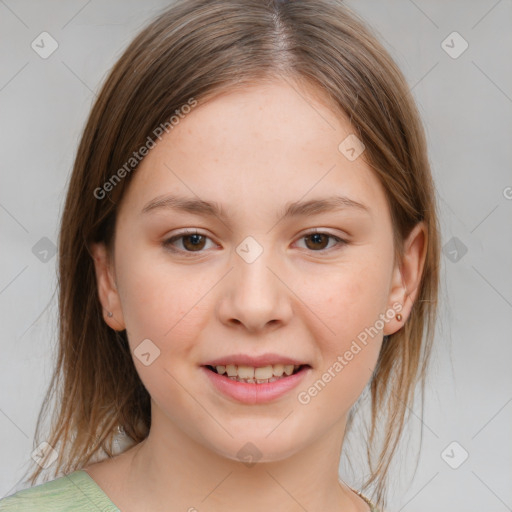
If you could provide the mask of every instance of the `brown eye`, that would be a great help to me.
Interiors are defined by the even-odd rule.
[[[190,231],[172,237],[163,242],[163,246],[170,251],[177,253],[181,253],[186,256],[195,253],[203,253],[208,240],[211,242],[210,238],[205,235],[195,232],[190,233]]]
[[[314,233],[303,238],[306,240],[310,240],[311,242],[310,244],[306,243],[309,249],[316,250],[322,250],[326,248],[328,244],[330,236],[322,233]]]
[[[348,245],[348,242],[334,235],[324,232],[314,231],[306,234],[299,239],[300,241],[304,240],[306,248],[311,251],[321,253],[326,253],[331,252],[331,250],[341,249],[344,245]],[[334,240],[334,242],[329,248],[329,242]]]
[[[205,236],[197,234],[192,234],[194,235],[189,235],[183,236],[183,246],[188,250],[194,251],[203,249],[205,244]]]

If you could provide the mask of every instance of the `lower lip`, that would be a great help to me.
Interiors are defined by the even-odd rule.
[[[270,383],[247,383],[235,381],[230,379],[224,375],[220,375],[204,366],[200,367],[206,374],[215,387],[224,394],[240,402],[248,404],[257,404],[269,402],[282,396],[297,386],[305,377],[312,368],[308,366],[304,366],[301,370],[294,374],[279,379]]]

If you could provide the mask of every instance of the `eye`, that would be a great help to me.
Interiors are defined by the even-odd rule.
[[[188,230],[170,238],[163,242],[163,246],[174,252],[190,253],[201,252],[205,247],[207,240],[211,240],[205,235],[200,233],[195,230]],[[174,244],[179,241],[181,248],[175,248]]]
[[[195,230],[187,230],[170,238],[163,242],[163,246],[173,252],[181,253],[190,257],[193,253],[201,253],[206,247],[208,240],[211,241],[209,237]],[[307,249],[314,252],[329,252],[333,247],[346,245],[348,242],[336,236],[326,232],[321,232],[316,230],[311,232],[306,233],[299,238],[300,241],[305,240]],[[335,242],[331,247],[327,249],[330,240]],[[177,242],[182,247],[176,247]]]
[[[304,240],[306,243],[306,248],[315,252],[321,252],[326,251],[326,247],[329,243],[329,239],[334,240],[336,243],[327,250],[328,251],[334,247],[339,246],[346,245],[348,242],[332,234],[315,230],[311,232],[305,234],[298,240]]]

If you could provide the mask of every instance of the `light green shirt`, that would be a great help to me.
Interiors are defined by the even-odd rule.
[[[69,474],[51,481],[26,489],[19,491],[12,495],[0,500],[0,512],[82,512],[121,512],[85,470],[78,470]],[[372,512],[379,512],[368,499],[359,494],[369,505]]]
[[[90,476],[84,470],[78,470],[57,479],[19,491],[12,495],[0,500],[0,511],[5,512],[80,512],[121,512]]]

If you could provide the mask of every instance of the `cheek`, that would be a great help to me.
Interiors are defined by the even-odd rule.
[[[334,348],[342,348],[342,345],[365,329],[375,324],[387,303],[387,289],[389,281],[383,267],[374,262],[362,260],[355,264],[350,264],[334,269],[329,269],[322,275],[316,275],[314,280],[309,282],[316,282],[318,286],[309,286],[305,282],[300,293],[304,303],[317,315],[317,319],[324,326],[322,330]]]
[[[144,385],[155,402],[166,411],[180,411],[192,407],[180,384],[187,380],[189,368],[184,368],[184,360],[193,365],[196,359],[193,340],[204,330],[203,322],[209,317],[203,313],[207,302],[201,300],[208,290],[206,279],[196,282],[190,272],[173,270],[172,266],[146,262],[134,254],[132,259],[126,260],[118,272],[119,281],[122,285],[121,302],[130,346],[137,371]],[[138,355],[149,352],[149,364],[146,365],[143,358]],[[178,421],[179,414],[173,419]],[[200,412],[197,411],[199,421]]]
[[[361,259],[357,263],[345,265],[334,270],[330,269],[324,274],[315,276],[314,282],[319,285],[314,287],[303,285],[300,293],[304,303],[304,310],[300,313],[303,319],[308,319],[308,329],[314,334],[316,343],[320,377],[319,389],[326,389],[322,392],[323,398],[316,403],[320,407],[322,402],[326,407],[331,400],[347,411],[360,395],[370,378],[378,357],[382,342],[380,314],[386,312],[388,277],[382,264]]]
[[[154,341],[162,351],[168,346],[179,347],[179,341],[187,333],[194,332],[197,328],[192,327],[198,322],[197,313],[201,307],[201,297],[206,293],[201,291],[204,285],[194,280],[194,276],[182,268],[178,269],[149,255],[149,250],[145,255],[141,250],[141,254],[133,253],[119,264],[118,275],[123,314],[131,345],[135,346],[144,339],[148,338]]]
[[[321,320],[309,314],[310,322],[308,329],[314,334],[317,348],[317,359],[316,377],[310,388],[300,390],[304,393],[298,397],[300,403],[308,403],[308,407],[320,414],[335,418],[345,415],[355,403],[369,382],[380,352],[382,337],[379,330],[371,330],[379,316],[381,302],[378,298],[378,294],[355,277],[340,276],[339,278],[330,280],[328,293],[310,300],[311,308]]]

